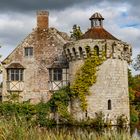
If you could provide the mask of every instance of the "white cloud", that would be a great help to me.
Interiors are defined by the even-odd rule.
[[[100,12],[103,16],[105,18],[104,25],[105,29],[106,29],[115,36],[119,39],[126,41],[131,44],[132,44],[133,48],[133,58],[139,52],[140,52],[139,44],[140,36],[140,31],[139,27],[129,27],[127,26],[133,23],[140,23],[140,19],[137,18],[137,15],[133,15],[130,10],[132,9],[131,5],[125,2],[123,3],[113,3],[104,1],[98,4],[94,5],[85,6],[84,9],[78,5],[75,5],[59,11],[53,10],[49,11],[50,13],[50,25],[51,27],[55,27],[61,31],[66,31],[64,32],[70,33],[71,30],[73,25],[76,24],[80,25],[82,30],[85,31],[90,27],[90,23],[89,18],[94,12]],[[4,46],[1,50],[0,48],[0,53],[3,53],[4,57],[9,54],[10,51],[14,48],[15,48],[16,44],[24,39],[26,35],[32,31],[32,30],[36,25],[36,13],[31,12],[33,13],[27,14],[16,13],[6,14],[0,14],[0,37],[2,46]]]

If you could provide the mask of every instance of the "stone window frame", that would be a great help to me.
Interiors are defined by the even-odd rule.
[[[52,68],[54,69],[49,69],[49,77],[50,81],[62,81],[63,75],[63,70],[60,68]]]
[[[24,70],[20,68],[12,68],[7,70],[8,78],[7,76],[8,80],[9,81],[23,81]]]
[[[32,57],[33,55],[33,47],[25,47],[24,50],[24,56],[27,57]]]
[[[112,110],[112,102],[109,98],[108,103],[108,110]]]

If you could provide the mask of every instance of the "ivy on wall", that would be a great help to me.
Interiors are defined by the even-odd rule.
[[[65,86],[67,87],[63,87],[54,93],[51,98],[49,102],[48,103],[51,108],[55,110],[52,112],[56,112],[58,113],[60,117],[70,119],[70,115],[68,111],[68,107],[70,99],[70,93],[71,95],[70,91],[69,86]]]
[[[87,104],[86,95],[90,95],[90,93],[89,89],[96,81],[97,69],[99,65],[101,65],[104,59],[104,55],[102,53],[102,57],[99,57],[97,51],[95,51],[91,53],[90,49],[87,47],[86,46],[87,54],[87,59],[85,59],[83,66],[77,71],[75,80],[73,84],[71,86],[72,95],[74,98],[78,98],[80,101],[80,105],[83,111],[86,111],[87,109]]]

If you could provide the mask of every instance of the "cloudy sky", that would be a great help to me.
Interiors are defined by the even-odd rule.
[[[49,23],[51,27],[56,27],[58,30],[63,31],[70,33],[72,26],[76,24],[80,25],[83,32],[85,32],[90,26],[89,17],[95,12],[100,12],[105,19],[104,24],[104,28],[110,32],[116,37],[131,44],[133,47],[133,58],[140,52],[140,10],[139,11],[140,5],[140,0],[1,0],[0,5],[0,43],[2,47],[0,50],[0,54],[3,55],[2,59],[4,59],[36,26],[36,10],[48,10],[50,14],[50,23]]]

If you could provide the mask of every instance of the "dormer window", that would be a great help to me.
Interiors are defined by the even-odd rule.
[[[25,57],[32,57],[33,55],[33,47],[26,47],[24,51],[25,55]]]
[[[6,68],[7,70],[7,80],[10,81],[23,81],[23,73],[25,68],[19,63],[12,63]]]
[[[54,68],[56,69],[50,69],[49,72],[50,77],[50,81],[61,81],[62,79],[62,69],[58,68]]]
[[[20,69],[16,68],[18,69],[15,68],[13,69],[8,69],[8,81],[23,81],[23,69]]]

